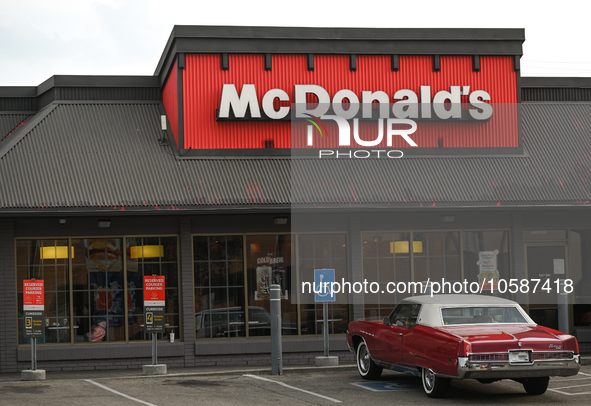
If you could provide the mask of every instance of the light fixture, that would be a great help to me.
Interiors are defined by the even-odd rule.
[[[112,220],[106,219],[102,219],[97,221],[97,224],[99,228],[106,228],[110,227],[111,221]]]
[[[130,259],[143,258],[150,258],[163,257],[164,255],[163,245],[146,245],[142,246],[130,246]]]
[[[286,217],[275,217],[274,219],[274,223],[277,225],[283,225],[287,224],[288,220],[288,218]]]
[[[409,253],[409,241],[396,241],[394,242],[390,242],[390,253],[402,254],[403,253]],[[422,245],[422,241],[413,241],[413,253],[423,253]]]
[[[60,219],[59,220],[59,224],[62,224],[60,225],[66,224],[67,220],[68,219],[62,218]]]
[[[40,255],[40,259],[44,260],[55,259],[67,259],[68,255],[67,246],[49,246],[47,247],[41,247]],[[74,258],[74,247],[71,247],[71,258]]]
[[[454,222],[455,218],[455,216],[453,215],[445,215],[441,216],[441,221],[444,222]]]

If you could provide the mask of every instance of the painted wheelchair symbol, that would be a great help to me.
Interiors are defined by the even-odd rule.
[[[323,279],[325,275],[321,273],[319,276],[319,287],[318,292],[314,292],[320,297],[325,297],[329,295],[330,294],[330,290],[328,288],[328,282],[324,287],[324,289],[322,289]],[[326,293],[319,293],[321,292],[325,291],[324,292]]]
[[[420,384],[416,383],[405,382],[403,383],[392,382],[384,386],[384,390],[394,390],[398,391],[403,390],[411,390],[416,388],[420,386]]]
[[[402,381],[400,382],[371,382],[351,383],[352,385],[361,387],[367,390],[375,392],[388,391],[410,391],[415,390],[421,387],[421,383],[413,381]]]

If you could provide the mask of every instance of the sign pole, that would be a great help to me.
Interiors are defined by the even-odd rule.
[[[329,357],[329,338],[328,317],[328,302],[324,300],[323,305],[323,315],[324,337],[324,357]]]
[[[37,370],[36,338],[45,336],[44,288],[44,280],[39,280],[31,279],[29,280],[23,280],[23,311],[24,321],[23,338],[30,338],[31,348],[31,369],[21,371],[21,379],[29,381],[46,380],[46,370]]]
[[[144,333],[151,334],[152,340],[151,353],[152,351],[152,361],[151,365],[143,365],[143,375],[163,375],[167,373],[165,364],[159,365],[157,358],[157,334],[165,332],[165,276],[151,275],[153,276],[144,276]]]
[[[314,287],[315,303],[322,302],[323,308],[323,339],[324,355],[315,358],[315,364],[318,366],[335,366],[339,364],[339,360],[337,356],[329,357],[329,313],[328,302],[336,302],[336,296],[334,291],[335,275],[335,269],[314,269]]]
[[[157,365],[157,335],[156,333],[152,333],[152,365]]]
[[[31,356],[32,364],[31,369],[32,371],[36,371],[37,367],[36,352],[36,338],[32,338],[31,345]]]

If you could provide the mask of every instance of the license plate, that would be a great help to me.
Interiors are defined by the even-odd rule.
[[[517,351],[513,352],[509,352],[509,361],[512,363],[529,363],[530,361],[530,356],[528,351]]]

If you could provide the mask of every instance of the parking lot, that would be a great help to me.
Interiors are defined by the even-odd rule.
[[[108,370],[99,375],[90,373],[77,379],[50,379],[39,382],[7,381],[0,383],[0,404],[10,406],[28,406],[41,403],[45,406],[60,406],[97,404],[118,406],[123,405],[172,406],[189,405],[254,405],[258,406],[283,404],[296,405],[382,405],[419,403],[456,404],[543,404],[556,403],[574,405],[588,405],[591,392],[591,366],[583,366],[579,375],[566,378],[552,378],[547,393],[541,396],[527,396],[521,384],[510,381],[502,381],[484,385],[472,380],[453,382],[446,399],[430,399],[423,392],[419,378],[386,371],[380,380],[374,382],[361,380],[354,367],[291,369],[286,369],[281,376],[271,376],[268,370],[237,371],[209,374],[171,374],[159,377],[126,376],[110,377]]]

